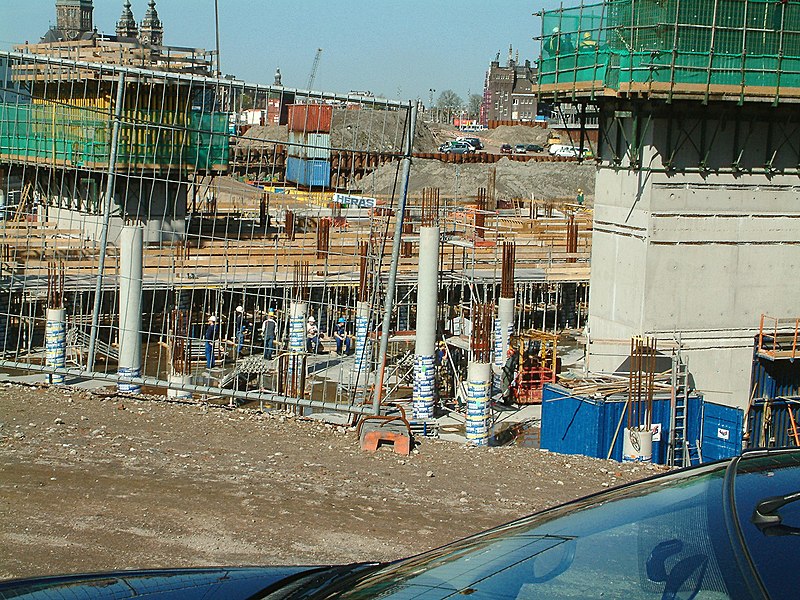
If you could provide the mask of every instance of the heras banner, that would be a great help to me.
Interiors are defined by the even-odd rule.
[[[365,208],[372,208],[376,206],[376,199],[374,198],[336,193],[333,196],[333,202],[348,205],[352,207]]]

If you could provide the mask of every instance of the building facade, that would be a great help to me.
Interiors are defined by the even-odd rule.
[[[481,122],[485,125],[492,121],[513,121],[526,122],[535,120],[538,108],[536,93],[536,70],[527,59],[523,64],[519,64],[518,54],[514,58],[513,49],[509,46],[509,55],[505,66],[500,66],[499,55],[491,63],[486,77],[483,103],[481,109]]]

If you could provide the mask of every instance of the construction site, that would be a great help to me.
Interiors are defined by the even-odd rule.
[[[284,87],[278,72],[270,85],[220,77],[212,52],[164,46],[154,2],[146,18],[149,43],[138,42],[124,11],[115,35],[62,36],[0,53],[4,89],[0,106],[0,190],[3,198],[0,288],[0,368],[15,381],[78,385],[234,407],[281,409],[358,427],[363,448],[392,444],[398,453],[410,453],[413,437],[449,437],[475,446],[500,445],[536,429],[535,444],[556,452],[683,466],[736,454],[745,445],[800,445],[795,413],[798,395],[796,294],[798,150],[794,141],[800,84],[800,6],[755,0],[667,3],[608,0],[543,12],[536,83],[540,101],[571,108],[579,125],[559,132],[580,150],[574,158],[538,155],[504,157],[498,152],[452,155],[436,152],[444,137],[458,132],[427,122],[415,102],[311,90],[319,52],[306,90]],[[544,142],[553,133],[535,124],[518,125],[531,142]],[[586,115],[599,115],[599,127],[591,132]]]

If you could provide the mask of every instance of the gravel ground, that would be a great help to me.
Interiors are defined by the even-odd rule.
[[[321,563],[392,559],[423,551],[540,509],[657,472],[657,468],[560,455],[522,447],[473,448],[450,442],[423,439],[410,457],[400,457],[386,447],[371,455],[360,450],[352,429],[275,413],[166,402],[155,398],[107,397],[76,390],[3,384],[0,397],[0,578],[128,568],[255,564]]]

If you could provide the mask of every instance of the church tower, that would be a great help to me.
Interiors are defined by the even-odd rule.
[[[156,3],[155,0],[150,0],[148,9],[140,27],[140,34],[139,38],[141,43],[146,45],[157,46],[163,45],[163,25],[159,18],[155,7]]]
[[[138,38],[138,28],[131,9],[131,4],[129,0],[125,1],[121,17],[116,26],[116,36],[123,38]]]
[[[93,5],[92,0],[56,0],[56,29],[62,32],[65,38],[69,40],[74,40],[80,38],[82,34],[93,31]]]

